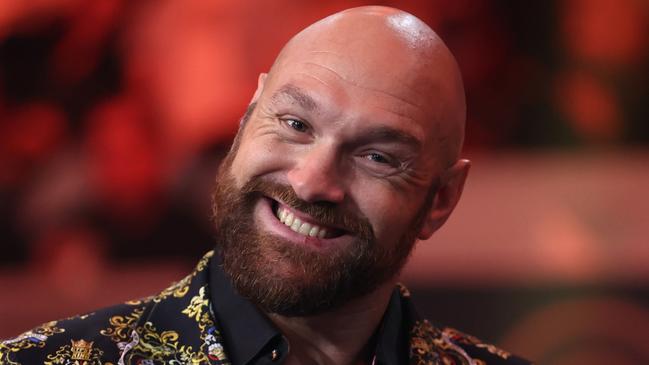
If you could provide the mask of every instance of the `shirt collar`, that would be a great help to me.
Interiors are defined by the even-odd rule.
[[[274,339],[281,337],[281,334],[255,305],[238,294],[232,286],[230,280],[223,271],[221,267],[221,261],[216,254],[210,267],[210,282],[212,306],[224,341],[227,354],[234,365],[242,365],[247,364],[261,352],[264,347]]]
[[[407,306],[403,306],[403,299],[398,288],[394,288],[389,303],[376,336],[375,361],[377,365],[382,364],[399,365],[408,363],[409,353],[409,332],[407,328],[407,321],[404,320],[404,311],[407,311]]]
[[[211,301],[228,356],[234,365],[244,365],[258,357],[263,350],[268,349],[268,344],[282,338],[281,334],[261,311],[248,300],[238,294],[232,286],[230,280],[222,270],[220,258],[216,254],[211,262],[210,275]],[[385,314],[376,334],[375,363],[395,365],[407,364],[409,351],[408,343],[409,336],[404,315],[407,308],[402,302],[403,298],[396,287],[392,294]]]

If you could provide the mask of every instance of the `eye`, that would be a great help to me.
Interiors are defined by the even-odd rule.
[[[287,125],[291,128],[299,132],[305,132],[307,131],[308,127],[306,123],[300,120],[296,119],[290,119],[290,118],[284,120]]]
[[[374,152],[370,153],[369,153],[365,156],[368,160],[382,164],[390,164],[390,160],[385,156],[379,153]]]
[[[373,150],[361,152],[361,153],[357,155],[359,165],[369,174],[379,177],[384,177],[393,175],[404,171],[406,164],[402,156],[398,154],[394,154],[383,151],[379,151],[372,149]]]

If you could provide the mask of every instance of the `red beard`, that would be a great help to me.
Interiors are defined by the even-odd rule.
[[[398,274],[410,253],[416,239],[416,234],[432,200],[432,191],[413,223],[399,241],[391,245],[378,245],[368,219],[343,210],[340,206],[327,202],[308,203],[298,198],[291,187],[257,178],[252,179],[239,190],[230,174],[231,161],[236,150],[236,143],[234,148],[219,170],[216,187],[213,196],[213,219],[216,228],[217,252],[221,257],[224,271],[230,278],[237,292],[259,306],[263,311],[288,316],[308,316],[332,310],[353,299],[367,294]],[[292,208],[306,213],[322,224],[340,227],[355,238],[349,246],[320,250],[295,244],[259,228],[255,222],[253,211],[258,201],[268,197],[276,198]]]

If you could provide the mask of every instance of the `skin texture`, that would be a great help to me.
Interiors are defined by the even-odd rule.
[[[251,100],[256,106],[238,136],[227,166],[233,186],[240,188],[256,178],[291,187],[299,199],[309,203],[330,205],[364,218],[371,225],[376,245],[387,247],[397,245],[418,218],[421,222],[413,236],[426,240],[445,222],[460,197],[470,162],[458,158],[462,143],[465,115],[464,93],[458,68],[450,52],[431,29],[412,15],[387,7],[360,7],[335,14],[316,23],[296,35],[283,49],[268,74],[260,75],[257,90]],[[287,364],[352,364],[371,361],[369,341],[380,321],[397,278],[393,277],[371,292],[325,313],[306,317],[292,317],[269,313],[270,318],[292,343]],[[338,238],[320,241],[299,240],[286,232],[286,241],[325,254],[331,251],[345,249],[355,237],[344,232]],[[290,280],[296,275],[289,263],[280,261],[267,269]],[[260,230],[271,230],[260,209],[255,209],[254,218]]]

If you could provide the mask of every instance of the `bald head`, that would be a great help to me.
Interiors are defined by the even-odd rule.
[[[464,97],[459,72],[451,54],[434,32],[417,18],[398,10],[382,7],[361,7],[341,12],[313,24],[291,39],[281,52],[268,74],[262,74],[246,118],[222,170],[228,173],[234,190],[214,195],[232,200],[228,205],[246,213],[236,216],[237,210],[220,215],[234,217],[231,231],[219,241],[243,242],[261,247],[258,251],[245,249],[232,252],[232,257],[242,257],[246,252],[253,253],[249,262],[234,267],[246,266],[254,277],[240,281],[239,289],[259,301],[269,287],[281,287],[276,296],[282,302],[268,310],[287,314],[286,303],[295,299],[290,310],[306,311],[301,303],[315,303],[310,313],[325,309],[322,304],[335,300],[343,303],[366,293],[389,293],[416,240],[427,240],[447,219],[459,199],[469,166],[468,160],[458,160],[464,125]],[[252,226],[254,235],[242,236]]]
[[[342,11],[316,22],[293,37],[280,52],[268,75],[268,82],[273,83],[288,72],[300,72],[299,66],[326,68],[331,76],[354,88],[379,91],[390,94],[402,102],[400,106],[392,106],[394,112],[417,117],[424,128],[423,137],[433,142],[431,151],[439,161],[440,166],[449,166],[457,160],[463,140],[466,108],[461,76],[457,64],[447,47],[432,29],[415,16],[397,9],[379,6],[365,6]],[[321,79],[320,82],[327,84],[328,80]]]

